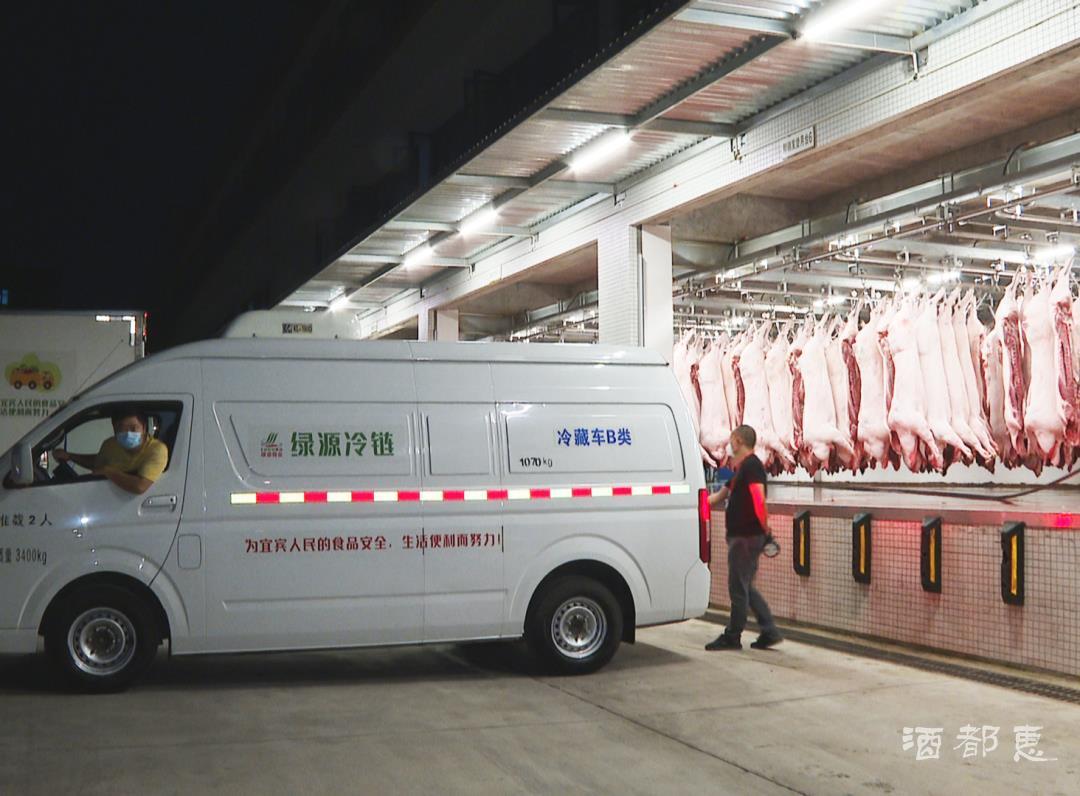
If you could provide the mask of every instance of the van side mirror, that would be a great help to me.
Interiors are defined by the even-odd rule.
[[[28,486],[34,484],[34,467],[32,450],[29,443],[19,443],[12,450],[12,466],[10,476],[11,482],[18,486]]]

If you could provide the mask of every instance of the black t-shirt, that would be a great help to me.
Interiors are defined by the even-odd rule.
[[[730,491],[725,512],[726,528],[726,536],[752,536],[767,533],[767,529],[762,526],[755,511],[753,499],[749,486],[754,483],[767,484],[766,472],[761,462],[753,452],[743,460],[727,485]]]

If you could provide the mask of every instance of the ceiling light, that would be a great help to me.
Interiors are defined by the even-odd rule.
[[[458,232],[463,236],[471,235],[485,228],[493,225],[498,215],[497,210],[490,205],[486,205],[463,219],[458,226]]]
[[[961,277],[961,271],[958,269],[951,269],[931,273],[926,276],[926,282],[930,285],[938,285],[946,283],[959,281]]]
[[[334,312],[341,310],[349,303],[349,295],[347,291],[344,291],[329,303],[328,308],[329,311]]]
[[[568,162],[569,168],[573,171],[587,171],[621,151],[630,143],[630,134],[628,130],[622,129],[615,129],[602,134],[585,145],[572,155]]]
[[[886,0],[837,0],[827,4],[824,8],[809,15],[800,30],[801,37],[811,41],[823,41],[839,30],[850,29],[880,7],[886,4]]]
[[[1068,259],[1074,256],[1076,251],[1074,246],[1070,245],[1059,245],[1051,248],[1038,251],[1034,255],[1035,260],[1041,263],[1051,263]]]
[[[416,247],[406,254],[402,263],[404,267],[409,268],[431,258],[434,253],[432,245],[425,243]]]

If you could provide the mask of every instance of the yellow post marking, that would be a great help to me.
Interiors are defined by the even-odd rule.
[[[1017,560],[1018,556],[1018,536],[1014,533],[1011,538],[1011,593],[1015,596],[1018,592],[1018,564]]]

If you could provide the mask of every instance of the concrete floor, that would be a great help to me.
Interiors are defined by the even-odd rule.
[[[55,692],[42,657],[0,659],[0,793],[434,793],[576,792],[780,794],[899,793],[1074,794],[1080,791],[1080,706],[790,642],[773,651],[704,652],[701,645],[717,633],[717,626],[696,621],[639,632],[639,644],[622,647],[613,663],[597,675],[579,678],[542,678],[516,645],[453,646],[326,653],[160,660],[144,682],[125,694],[95,697]],[[982,759],[962,760],[955,737],[963,724],[1000,726],[999,748]],[[903,726],[944,726],[940,759],[915,762],[915,751],[902,751]],[[1057,762],[1013,762],[1013,725],[1042,725],[1040,748]]]

